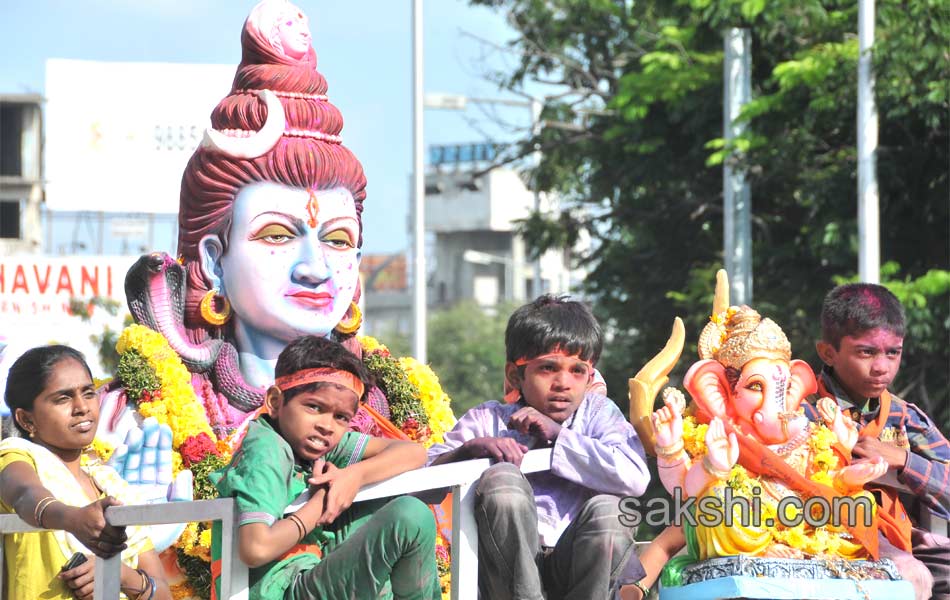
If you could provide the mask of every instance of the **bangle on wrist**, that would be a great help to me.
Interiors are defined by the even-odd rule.
[[[148,588],[148,575],[141,569],[133,569],[140,579],[139,587],[129,587],[125,588],[129,593],[126,594],[130,597],[134,595],[136,599],[145,593]]]
[[[644,587],[639,581],[635,581],[630,584],[635,587],[642,593],[641,600],[645,600],[648,596],[649,592],[649,588]]]
[[[684,443],[682,438],[668,446],[655,446],[656,455],[659,458],[671,459],[679,455],[684,449]]]
[[[38,501],[34,509],[34,519],[37,526],[41,528],[45,528],[42,521],[43,515],[50,505],[58,501],[54,496],[48,496]]]
[[[298,528],[299,532],[298,543],[304,539],[308,533],[307,528],[300,517],[294,513],[291,513],[287,518],[294,522],[294,523]]]
[[[724,481],[728,479],[732,469],[726,470],[718,470],[708,461],[708,454],[703,457],[702,462],[703,469],[711,476],[716,479]]]

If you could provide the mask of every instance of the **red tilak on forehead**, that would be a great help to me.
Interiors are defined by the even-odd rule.
[[[308,214],[308,224],[310,228],[315,228],[317,225],[317,220],[319,209],[319,205],[315,191],[311,188],[309,191],[309,196],[306,207],[306,210]]]
[[[569,354],[564,350],[557,348],[552,352],[531,358],[522,357],[514,361],[515,366],[523,366],[534,361],[561,358],[568,358],[575,359],[587,365],[593,370],[593,363],[589,360],[582,359],[579,354]]]

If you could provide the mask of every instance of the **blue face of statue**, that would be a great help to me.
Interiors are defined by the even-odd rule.
[[[311,192],[307,190],[269,182],[261,182],[244,187],[236,196],[226,252],[220,256],[220,243],[209,237],[202,244],[204,263],[220,281],[221,292],[231,303],[238,349],[243,353],[251,352],[261,358],[270,358],[292,340],[304,334],[327,335],[339,322],[348,308],[356,290],[361,252],[357,247],[359,232],[355,203],[349,191],[341,188]]]

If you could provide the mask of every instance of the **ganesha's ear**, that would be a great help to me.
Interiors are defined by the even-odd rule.
[[[806,362],[797,359],[790,361],[789,366],[791,375],[786,400],[786,410],[793,412],[797,411],[805,397],[816,392],[818,388],[817,381],[811,368]]]
[[[714,360],[708,359],[695,362],[687,372],[684,378],[683,384],[699,407],[704,412],[710,417],[729,419],[727,401],[731,396],[731,389],[725,373],[725,366]]]

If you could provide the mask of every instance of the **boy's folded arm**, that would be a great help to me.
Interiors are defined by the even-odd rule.
[[[642,445],[633,427],[614,404],[610,403],[598,410],[583,429],[562,428],[554,445],[551,461],[551,472],[558,476],[602,493],[637,496],[643,495],[650,480],[650,475]]]
[[[361,461],[350,465],[345,468],[356,470],[362,478],[362,486],[378,482],[417,468],[424,466],[426,461],[426,450],[420,443],[371,437],[368,442]]]
[[[311,490],[312,494],[305,504],[294,513],[295,518],[287,517],[268,523],[262,520],[243,523],[238,530],[239,558],[250,567],[259,567],[275,560],[301,542],[303,538],[313,530],[323,513],[327,494],[326,487],[318,487]]]
[[[474,407],[467,411],[457,422],[453,429],[444,434],[442,443],[433,445],[428,449],[426,466],[432,466],[470,459],[468,448],[462,446],[473,439],[480,437],[493,437],[495,433],[487,430],[485,423],[494,421],[488,403]]]
[[[937,460],[932,460],[908,450],[906,464],[898,473],[898,481],[907,485],[915,495],[931,495],[945,511],[950,512],[950,465],[947,461]]]

